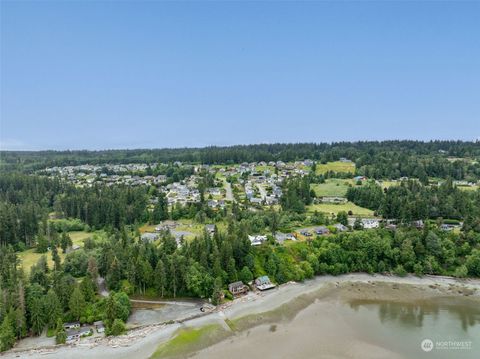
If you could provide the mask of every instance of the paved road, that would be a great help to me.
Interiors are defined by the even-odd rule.
[[[234,201],[233,192],[232,193],[231,183],[226,181],[225,182],[226,196],[226,200],[229,201]]]
[[[267,195],[267,193],[264,187],[258,184],[257,183],[257,187],[259,190],[261,199],[264,200],[266,199]]]

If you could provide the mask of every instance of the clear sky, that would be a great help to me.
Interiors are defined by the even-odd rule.
[[[11,2],[1,1],[1,99],[0,140],[2,149],[93,149],[170,147],[282,142],[327,142],[343,140],[390,139],[480,139],[480,2],[203,2],[69,2]]]

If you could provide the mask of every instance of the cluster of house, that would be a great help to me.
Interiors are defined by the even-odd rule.
[[[86,164],[74,166],[65,166],[61,167],[57,166],[44,169],[43,172],[48,173],[54,173],[58,174],[62,176],[66,176],[75,173],[100,173],[105,170],[111,173],[139,172],[145,171],[149,168],[157,167],[157,163],[150,164],[142,163],[120,164],[106,164],[98,165],[94,165]]]
[[[276,285],[271,282],[268,276],[265,275],[257,278],[252,285],[256,290],[263,291],[268,290],[276,287]],[[250,288],[241,281],[239,281],[229,284],[228,289],[233,296],[237,297],[248,292]]]
[[[251,176],[247,181],[240,181],[244,183],[245,195],[248,201],[253,204],[264,204],[269,205],[278,204],[280,198],[282,194],[280,186],[282,179],[278,179],[278,175],[273,174],[270,176]]]
[[[169,204],[171,205],[179,203],[183,205],[187,203],[195,203],[200,201],[200,193],[196,185],[194,175],[186,181],[180,182],[175,182],[167,185],[164,189]]]
[[[133,172],[142,172],[149,168],[149,164],[124,164],[120,165],[108,164],[101,166],[85,164],[87,165],[56,167],[47,168],[39,172],[51,176],[56,176],[64,179],[80,187],[87,186],[91,186],[97,183],[103,183],[108,186],[119,185],[137,186],[146,185],[161,185],[167,181],[167,176],[163,175],[154,176],[150,175],[141,176],[127,174]],[[102,172],[106,170],[108,173]]]
[[[64,323],[64,328],[66,332],[66,341],[71,342],[79,339],[83,337],[89,336],[93,334],[95,329],[99,333],[104,333],[105,327],[103,321],[97,321],[90,325],[85,325],[81,326],[79,322]]]
[[[314,228],[308,228],[299,230],[300,234],[306,237],[310,237],[315,234],[320,236],[329,234],[330,230],[325,226],[319,226]],[[288,233],[276,232],[274,236],[276,242],[281,244],[288,240],[295,241],[298,239],[295,233]],[[257,246],[267,241],[267,235],[248,235],[248,238],[252,246]],[[342,232],[347,231],[350,229],[345,225],[338,223],[332,226],[336,228],[337,232]]]

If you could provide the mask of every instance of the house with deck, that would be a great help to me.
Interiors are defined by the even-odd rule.
[[[268,276],[265,275],[265,276],[258,277],[255,281],[255,285],[258,290],[262,291],[274,288],[276,287],[270,280]]]
[[[229,291],[231,292],[234,297],[239,296],[248,292],[248,288],[243,282],[239,281],[231,283],[230,283],[228,287]]]

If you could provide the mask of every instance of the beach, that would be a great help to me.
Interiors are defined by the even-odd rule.
[[[318,353],[319,347],[304,345],[310,342],[316,343],[321,337],[323,357],[339,358],[362,357],[361,352],[371,358],[379,357],[402,358],[402,356],[376,343],[371,343],[360,335],[362,330],[355,327],[355,323],[344,322],[349,307],[343,307],[344,303],[364,302],[381,300],[393,303],[418,302],[436,299],[454,303],[459,297],[465,302],[480,303],[480,279],[459,280],[445,277],[427,276],[420,278],[412,276],[400,277],[357,273],[339,276],[320,276],[302,283],[287,283],[270,291],[252,293],[220,306],[213,312],[191,319],[186,319],[168,324],[151,324],[133,329],[124,335],[112,338],[86,338],[77,343],[68,345],[43,347],[5,352],[4,357],[44,358],[47,353],[49,358],[63,358],[72,359],[89,357],[113,359],[154,357],[164,352],[173,357],[219,358],[228,353],[229,357],[237,350],[254,358],[291,357],[293,349],[298,358],[309,358],[314,353]],[[172,347],[169,340],[181,333],[208,328],[214,328],[208,336],[198,336],[198,340]],[[320,316],[325,327],[316,326],[315,316]],[[304,340],[292,342],[289,338],[298,337]],[[273,346],[277,351],[261,352]]]

